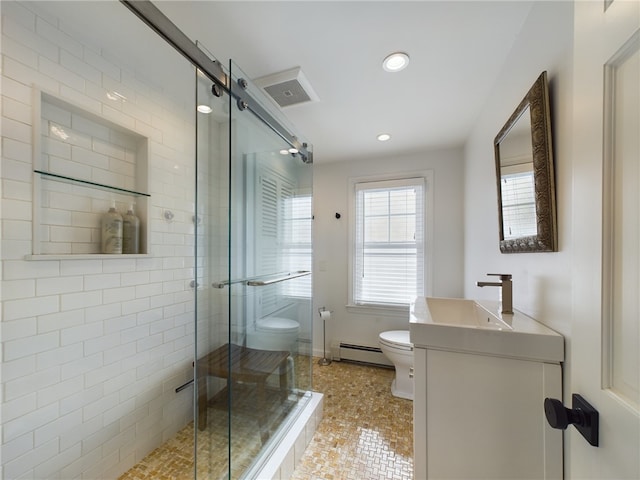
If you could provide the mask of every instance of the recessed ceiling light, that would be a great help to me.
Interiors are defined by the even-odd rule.
[[[197,109],[198,112],[207,114],[212,112],[212,108],[210,106],[206,105],[199,105],[198,104]]]
[[[292,154],[296,154],[298,153],[298,149],[292,147],[292,148],[287,149],[289,150],[287,151]]]
[[[388,141],[391,137],[391,135],[386,133],[382,133],[377,136],[377,140],[381,141],[382,142]]]
[[[383,69],[388,72],[397,72],[406,68],[409,62],[409,57],[406,53],[400,52],[396,52],[389,55],[384,59],[383,64]]]
[[[283,149],[278,152],[283,155],[288,155],[289,153],[290,152],[286,149]]]

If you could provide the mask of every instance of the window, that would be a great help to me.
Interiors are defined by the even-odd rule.
[[[284,241],[282,254],[286,264],[284,270],[290,272],[303,271],[311,271],[312,255],[312,197],[308,194],[297,194],[284,199]],[[291,297],[311,298],[311,275],[300,278],[282,283],[284,295]]]
[[[256,208],[254,219],[256,227],[255,247],[255,271],[250,275],[259,276],[273,276],[289,272],[310,271],[312,262],[312,198],[310,192],[296,187],[294,181],[281,173],[265,166],[261,166],[258,171],[256,190]],[[254,292],[257,314],[261,318],[272,314],[290,303],[292,298],[311,298],[311,275],[298,278],[261,287]]]
[[[351,304],[358,306],[406,306],[417,296],[424,295],[425,289],[425,178],[410,178],[404,179],[354,183],[353,228],[351,257]]]

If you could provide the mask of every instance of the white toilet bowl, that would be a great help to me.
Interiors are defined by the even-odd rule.
[[[268,317],[256,321],[255,327],[248,331],[246,339],[247,347],[259,350],[278,351],[289,351],[291,355],[288,358],[287,367],[288,383],[291,389],[295,384],[295,367],[292,354],[296,353],[300,327],[298,322],[289,318],[277,317]],[[272,383],[274,387],[279,385],[279,379],[275,373],[266,383]]]
[[[298,322],[289,318],[275,317],[268,317],[256,321],[255,327],[247,332],[247,347],[261,350],[280,351],[289,351],[293,353],[296,349],[296,344],[298,340],[300,326]]]
[[[379,334],[379,345],[384,355],[394,364],[396,375],[392,383],[391,388],[392,395],[402,398],[413,400],[414,388],[414,382],[412,376],[410,376],[413,365],[413,346],[410,341],[410,332],[407,330],[394,330],[392,331],[386,331]]]

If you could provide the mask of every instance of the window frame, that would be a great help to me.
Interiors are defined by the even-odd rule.
[[[375,175],[349,178],[348,182],[349,210],[349,238],[348,261],[348,297],[346,307],[348,311],[359,314],[396,316],[402,318],[408,318],[409,305],[389,305],[357,304],[354,300],[355,289],[354,285],[355,263],[356,215],[356,184],[404,180],[415,178],[421,178],[424,182],[423,206],[424,244],[424,297],[432,294],[433,239],[433,220],[434,174],[432,170],[424,170],[397,174]]]

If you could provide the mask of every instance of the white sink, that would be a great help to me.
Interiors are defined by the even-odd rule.
[[[496,315],[493,311],[488,310],[475,300],[451,298],[446,298],[426,297],[426,320],[435,324],[441,324],[469,328],[495,329],[499,330],[504,329],[513,330],[510,324],[512,315],[507,316],[510,318],[503,318],[501,314]]]
[[[513,314],[501,314],[500,302],[451,298],[419,297],[411,306],[410,317],[411,341],[415,347],[429,348],[467,353],[475,353],[557,363],[564,361],[564,341],[563,336],[515,309]]]

